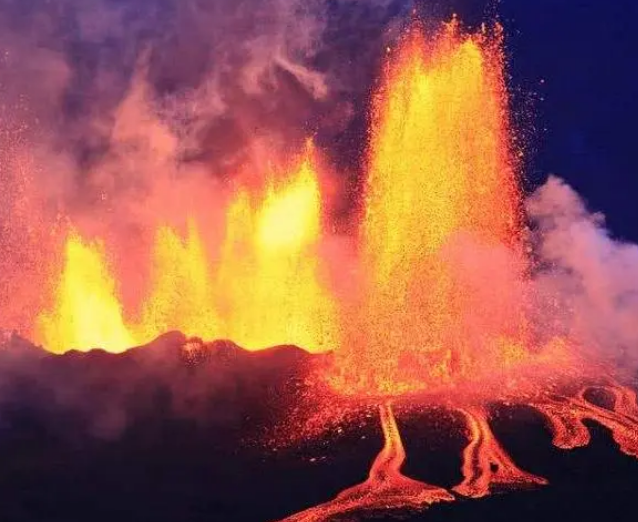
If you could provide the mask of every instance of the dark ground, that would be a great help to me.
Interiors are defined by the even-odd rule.
[[[345,426],[341,434],[277,449],[269,442],[274,420],[288,420],[290,435],[295,429],[288,399],[303,389],[303,378],[310,356],[291,347],[249,355],[230,345],[217,345],[200,365],[187,364],[179,355],[178,338],[169,338],[148,349],[117,356],[97,352],[53,357],[33,350],[27,360],[7,347],[0,352],[3,403],[0,412],[0,519],[4,521],[131,521],[271,521],[333,498],[342,489],[366,479],[369,464],[381,446],[381,432],[375,416],[361,426]],[[550,435],[538,415],[527,409],[508,410],[496,408],[492,428],[520,467],[550,479],[550,485],[539,490],[511,492],[481,500],[462,500],[417,514],[407,520],[635,520],[634,495],[638,495],[638,461],[622,455],[603,428],[594,428],[590,447],[569,452],[553,449]],[[431,409],[411,418],[397,416],[408,456],[405,472],[409,476],[449,488],[460,482],[460,461],[464,440],[459,419],[444,410]]]

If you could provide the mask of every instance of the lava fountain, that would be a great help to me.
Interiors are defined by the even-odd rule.
[[[206,224],[190,218],[184,235],[167,225],[156,230],[149,271],[149,291],[132,310],[122,306],[111,260],[101,241],[87,241],[72,229],[67,236],[63,266],[56,268],[55,303],[38,317],[35,338],[54,352],[101,347],[117,353],[175,328],[189,335],[231,339],[252,351],[279,344],[296,344],[314,352],[335,350],[321,359],[312,391],[325,408],[317,414],[324,420],[343,404],[357,411],[372,404],[378,409],[385,444],[372,463],[367,480],[340,493],[335,499],[292,516],[286,520],[312,522],[361,511],[388,509],[419,509],[460,496],[481,497],[502,489],[542,486],[548,481],[518,467],[490,430],[490,402],[530,405],[546,417],[557,448],[570,449],[588,444],[590,436],[585,421],[594,421],[609,429],[622,452],[638,458],[638,410],[635,393],[620,384],[612,367],[588,357],[569,336],[541,336],[529,310],[531,261],[526,255],[518,180],[518,154],[513,145],[501,28],[485,28],[474,34],[465,34],[456,18],[430,41],[415,23],[389,55],[373,101],[364,201],[357,240],[361,286],[349,302],[341,302],[328,286],[320,250],[324,236],[321,183],[314,148],[309,144],[290,169],[268,171],[266,187],[240,186],[228,197],[223,238],[214,259],[202,236]],[[467,445],[463,453],[462,482],[450,491],[405,477],[400,471],[406,457],[393,407],[407,404],[412,408],[434,403],[454,410],[464,419]],[[204,343],[193,339],[185,348],[195,353]]]
[[[202,237],[203,226],[194,218],[188,216],[185,234],[172,225],[162,224],[155,230],[151,258],[141,260],[141,273],[148,272],[148,293],[140,296],[136,306],[126,309],[117,290],[115,270],[110,262],[114,252],[108,252],[102,241],[88,241],[73,230],[67,235],[63,263],[52,272],[55,290],[51,308],[40,315],[33,337],[51,351],[62,353],[71,349],[88,350],[98,347],[113,352],[121,352],[133,346],[147,343],[163,333],[174,330],[208,339],[225,338],[238,342],[247,349],[257,350],[280,344],[295,344],[311,351],[324,351],[337,346],[339,328],[336,305],[325,282],[325,272],[318,254],[322,229],[322,205],[319,175],[314,147],[309,143],[289,169],[271,170],[265,189],[248,185],[232,192],[225,217],[225,238],[219,249],[217,262],[213,262]]]
[[[361,229],[361,264],[366,278],[363,301],[356,313],[346,342],[336,355],[334,386],[348,394],[373,393],[388,394],[417,391],[452,382],[466,372],[477,373],[480,360],[500,364],[515,355],[523,340],[524,326],[520,303],[506,277],[517,278],[522,268],[516,255],[519,225],[518,195],[510,143],[500,33],[462,36],[458,22],[452,21],[433,43],[427,43],[419,27],[414,26],[391,56],[374,103],[366,198],[366,210]],[[511,255],[487,296],[484,283],[477,287],[467,280],[468,268],[449,260],[464,243],[491,249],[509,249]]]
[[[379,403],[385,445],[373,463],[367,482],[342,491],[334,500],[286,519],[292,521],[330,520],[355,512],[401,508],[424,508],[436,501],[453,501],[453,493],[409,479],[398,473],[405,458],[396,421],[386,401],[404,402],[410,405],[443,404],[463,416],[468,444],[463,453],[462,482],[453,489],[454,494],[475,499],[498,491],[542,486],[549,481],[519,468],[493,434],[490,426],[489,403],[496,401],[531,405],[547,417],[557,447],[572,448],[587,444],[590,436],[583,420],[593,420],[608,428],[623,452],[635,456],[638,437],[638,411],[635,394],[615,381],[603,365],[582,359],[569,339],[554,338],[541,344],[535,341],[525,309],[525,277],[531,262],[525,259],[515,151],[512,146],[501,28],[465,35],[455,19],[430,43],[414,25],[390,57],[374,103],[365,205],[360,234],[362,271],[366,278],[360,303],[349,313],[343,343],[324,372],[332,394],[354,405]],[[606,409],[587,399],[587,391],[600,388],[613,398]],[[486,256],[493,269],[486,274],[476,260]],[[593,380],[606,381],[597,387],[582,383]]]
[[[103,244],[98,241],[87,241],[72,229],[67,236],[64,252],[64,263],[59,274],[55,274],[53,278],[59,278],[53,308],[40,314],[38,320],[36,341],[42,339],[43,343],[49,350],[59,353],[72,349],[103,348],[113,352],[122,352],[134,345],[134,339],[124,321],[122,308],[117,291],[116,282],[112,273]]]
[[[313,147],[309,142],[304,154],[284,183],[275,181],[282,176],[271,175],[265,194],[255,198],[247,190],[238,191],[228,210],[227,232],[222,251],[218,278],[219,300],[224,328],[224,336],[249,349],[261,349],[278,344],[295,344],[311,351],[323,351],[337,347],[338,336],[337,309],[333,299],[325,284],[318,249],[322,235],[321,194]]]

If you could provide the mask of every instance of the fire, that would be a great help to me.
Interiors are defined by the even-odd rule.
[[[140,338],[148,342],[161,333],[176,330],[190,336],[196,335],[212,339],[219,334],[219,324],[213,304],[213,297],[211,279],[212,274],[198,228],[195,221],[191,219],[188,223],[186,238],[182,239],[173,228],[166,226],[160,227],[156,234],[151,274],[152,282],[152,291],[150,297],[144,302],[141,325],[137,330]]]
[[[64,254],[64,267],[59,276],[55,306],[49,311],[40,314],[38,321],[37,340],[50,350],[57,353],[61,353],[70,349],[85,350],[98,347],[114,352],[121,352],[134,346],[134,339],[124,322],[122,308],[117,295],[116,283],[110,271],[103,245],[96,241],[92,242],[86,241],[75,231],[71,231],[67,238]]]
[[[452,21],[433,44],[427,44],[418,27],[414,27],[391,57],[375,102],[366,197],[366,210],[361,231],[363,271],[367,278],[363,301],[346,341],[337,355],[335,386],[345,393],[394,394],[444,384],[466,371],[477,372],[473,350],[484,355],[490,351],[498,362],[516,352],[512,347],[520,345],[523,325],[518,307],[508,298],[509,286],[496,284],[491,296],[483,296],[465,281],[469,268],[450,262],[450,253],[466,242],[485,249],[516,249],[518,222],[518,194],[508,133],[507,108],[508,101],[504,81],[500,30],[492,37],[485,32],[474,36],[461,35],[458,22]],[[520,267],[507,266],[503,272],[519,273]]]
[[[280,344],[295,344],[311,351],[320,351],[334,348],[337,344],[337,318],[335,304],[323,280],[322,269],[317,251],[321,237],[321,196],[317,173],[313,164],[313,149],[308,147],[294,174],[281,186],[271,182],[264,197],[255,203],[247,192],[240,192],[232,203],[228,215],[227,235],[223,247],[219,283],[225,328],[224,335],[248,349],[258,349]]]
[[[261,349],[280,344],[294,344],[317,351],[330,349],[337,345],[337,314],[333,300],[326,285],[318,253],[322,225],[320,184],[312,146],[308,145],[303,156],[291,172],[272,173],[272,180],[264,193],[244,188],[237,190],[227,210],[225,239],[216,264],[202,238],[199,223],[190,217],[185,235],[172,226],[160,226],[155,233],[151,259],[141,267],[149,276],[148,295],[141,296],[137,307],[125,310],[117,295],[115,280],[109,271],[103,244],[86,242],[75,231],[69,234],[66,244],[65,266],[57,278],[53,311],[43,314],[36,327],[36,338],[51,351],[63,352],[71,348],[88,349],[99,347],[115,353],[147,342],[168,331],[177,330],[187,335],[212,339],[226,337],[249,349]]]

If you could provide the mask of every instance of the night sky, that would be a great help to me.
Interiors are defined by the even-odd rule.
[[[535,151],[528,173],[530,181],[538,183],[548,173],[554,173],[566,179],[586,199],[592,211],[601,211],[606,215],[608,226],[614,236],[634,242],[638,241],[638,182],[636,178],[635,127],[638,116],[636,53],[638,49],[638,36],[632,23],[638,14],[638,4],[630,0],[597,1],[593,0],[503,0],[499,10],[508,31],[508,45],[511,55],[511,69],[515,84],[535,90],[541,100],[536,103],[536,124]]]

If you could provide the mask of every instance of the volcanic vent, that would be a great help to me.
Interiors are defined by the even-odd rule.
[[[575,200],[569,188],[553,179],[525,203],[518,185],[524,151],[513,130],[506,79],[502,28],[496,24],[468,33],[455,18],[434,34],[414,21],[388,52],[373,96],[364,188],[356,219],[339,235],[327,211],[340,188],[326,159],[311,139],[290,156],[269,158],[257,176],[247,166],[225,187],[179,185],[158,197],[151,229],[134,238],[67,215],[59,216],[47,239],[51,255],[40,286],[26,280],[27,295],[41,289],[50,297],[18,331],[57,355],[41,352],[16,335],[6,336],[0,356],[4,378],[0,400],[16,438],[5,446],[19,454],[24,434],[38,439],[38,423],[54,435],[55,447],[41,450],[63,462],[72,455],[63,441],[71,440],[108,469],[114,464],[98,446],[106,441],[124,441],[144,458],[152,453],[154,435],[177,440],[185,434],[213,456],[202,460],[212,470],[224,452],[206,445],[202,433],[220,433],[233,460],[242,460],[237,447],[248,443],[266,454],[329,440],[336,433],[360,429],[367,434],[378,419],[384,443],[365,477],[332,496],[314,491],[315,504],[293,515],[287,506],[271,510],[291,521],[319,521],[374,516],[390,511],[418,513],[432,505],[487,496],[500,491],[546,487],[549,480],[517,464],[493,429],[499,408],[524,408],[543,418],[557,448],[568,450],[590,444],[590,421],[606,428],[622,453],[638,458],[638,406],[630,375],[594,343],[587,325],[569,309],[570,297],[548,264],[555,225],[547,226],[548,193]],[[412,477],[403,467],[411,461],[400,426],[427,410],[452,419],[461,441],[457,481],[439,485]],[[19,479],[30,483],[29,465],[39,473],[45,465],[25,459],[24,468],[12,463]],[[180,444],[173,441],[170,466],[180,471]],[[74,462],[68,481],[93,473]],[[242,463],[238,461],[237,490],[246,493]],[[228,519],[251,518],[249,514],[226,513],[222,504],[216,509]],[[211,489],[233,487],[209,477]],[[127,460],[131,455],[112,450],[117,459]],[[108,487],[103,477],[92,477],[93,483]],[[565,209],[557,208],[554,222],[565,216]],[[86,442],[84,431],[102,441]],[[214,192],[215,212],[206,200]],[[579,210],[582,224],[593,226]]]

